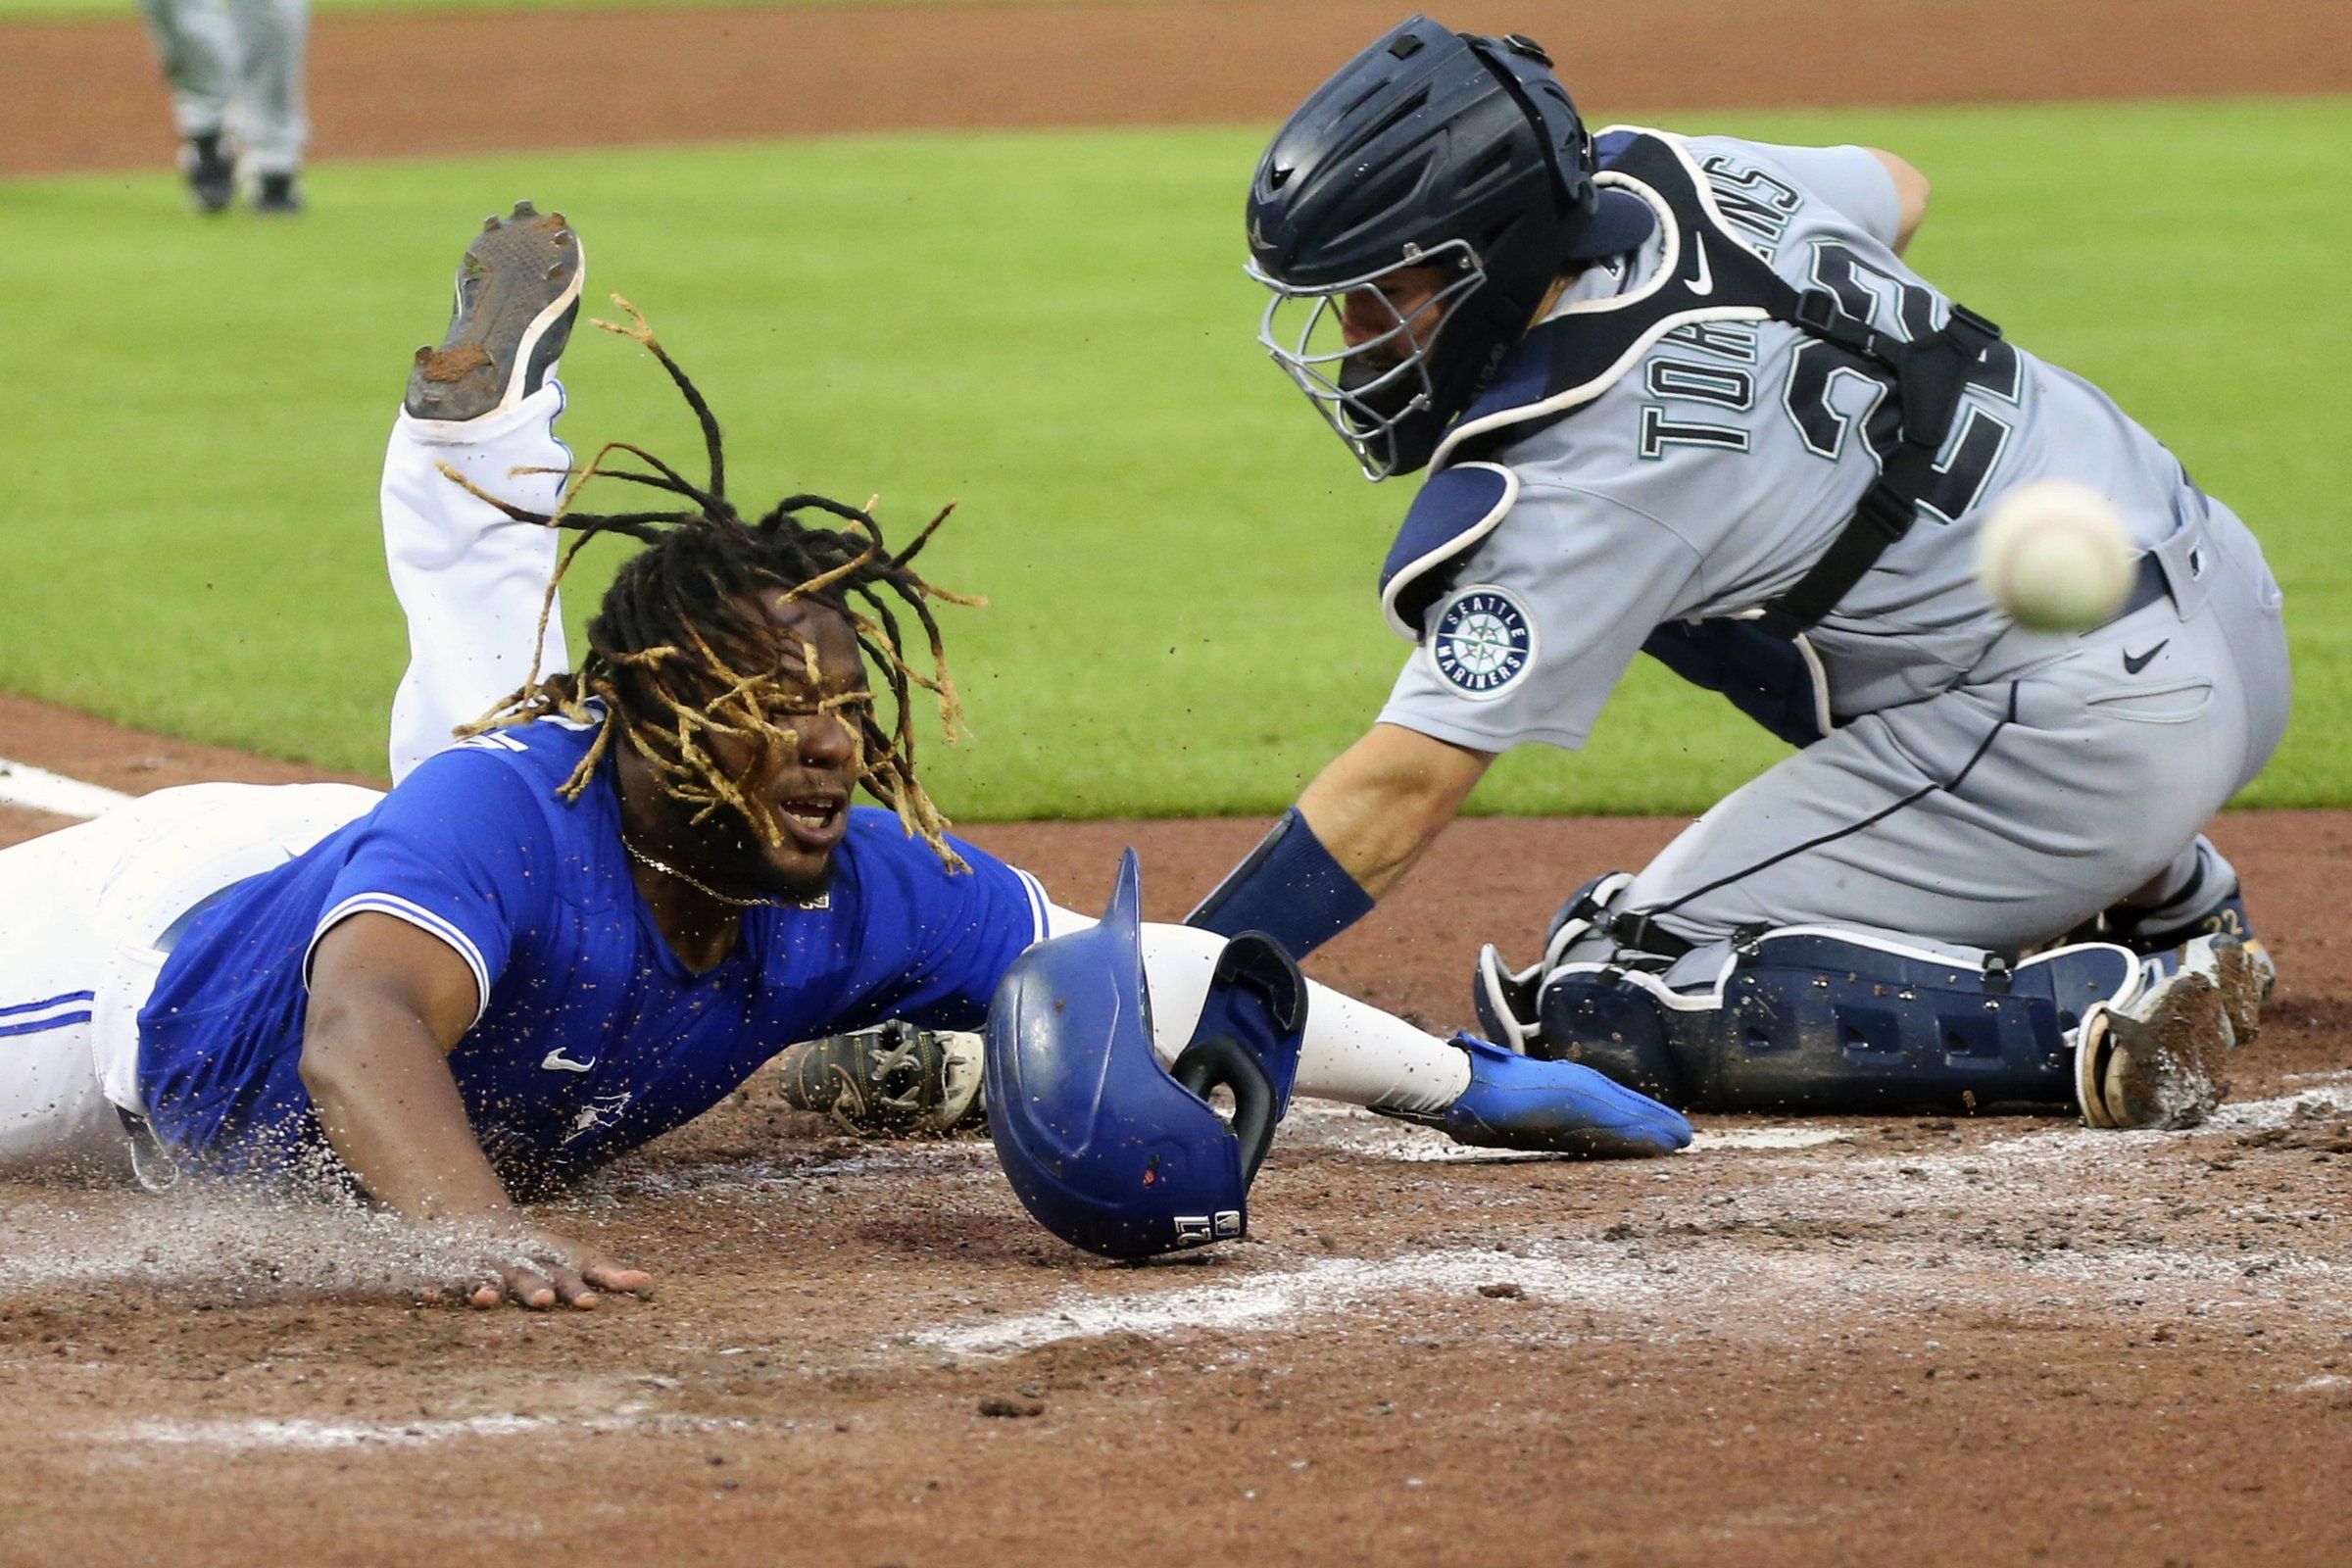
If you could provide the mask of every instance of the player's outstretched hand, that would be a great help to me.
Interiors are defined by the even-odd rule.
[[[461,1286],[472,1306],[489,1309],[509,1300],[529,1309],[546,1310],[560,1305],[582,1310],[596,1307],[604,1293],[648,1294],[654,1281],[649,1273],[616,1262],[593,1247],[536,1228],[517,1228],[486,1241],[482,1248],[483,1267]]]

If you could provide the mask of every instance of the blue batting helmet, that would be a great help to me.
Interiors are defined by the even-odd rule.
[[[1011,965],[992,1004],[986,1030],[986,1091],[992,1136],[1010,1184],[1034,1218],[1064,1241],[1103,1256],[1129,1259],[1242,1236],[1247,1228],[1246,1195],[1289,1102],[1302,1040],[1307,987],[1295,962],[1270,938],[1252,932],[1231,940],[1218,959],[1201,1017],[1186,1050],[1164,1068],[1154,1051],[1141,941],[1140,866],[1128,851],[1102,924],[1034,946]],[[1221,1087],[1234,1097],[1230,1124],[1206,1097]]]
[[[1273,291],[1259,338],[1376,479],[1424,466],[1446,428],[1483,391],[1564,270],[1635,248],[1655,229],[1651,209],[1631,194],[1594,185],[1592,141],[1541,47],[1526,37],[1457,33],[1417,15],[1374,42],[1306,100],[1275,136],[1257,168],[1247,206],[1250,275]],[[1376,336],[1350,346],[1338,340],[1337,303],[1357,290],[1376,303],[1380,278],[1407,266],[1439,269],[1438,290],[1416,311],[1389,310]]]

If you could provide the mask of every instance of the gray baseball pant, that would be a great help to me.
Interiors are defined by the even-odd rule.
[[[140,0],[172,98],[175,126],[182,138],[223,133],[241,149],[244,170],[255,174],[291,173],[300,169],[309,134],[303,87],[310,0]]]
[[[1714,979],[1732,934],[1743,926],[1837,925],[1949,953],[1964,962],[2048,941],[2136,893],[2156,909],[2148,924],[2192,916],[2236,875],[2200,830],[2266,763],[2284,733],[2290,686],[2280,592],[2249,531],[2220,503],[2209,503],[2199,526],[2162,549],[2173,594],[2053,650],[2048,638],[1997,644],[1967,684],[1913,704],[1857,718],[1733,793],[1676,839],[1612,905],[1654,914],[1658,925],[1699,947],[1674,967],[1668,984]],[[1615,944],[1596,933],[1567,950],[1572,961],[1600,960]]]

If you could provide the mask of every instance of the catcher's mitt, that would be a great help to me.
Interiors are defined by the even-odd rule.
[[[986,1125],[981,1094],[983,1043],[977,1034],[929,1031],[895,1020],[872,1029],[796,1044],[778,1059],[785,1101],[797,1108],[826,1114],[848,1133],[868,1138],[942,1137]]]

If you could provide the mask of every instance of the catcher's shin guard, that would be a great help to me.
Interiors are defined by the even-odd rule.
[[[1690,1108],[1833,1113],[1976,1109],[1997,1103],[2064,1104],[2075,1102],[2075,1033],[2087,1017],[2132,1002],[2142,990],[2141,962],[2128,951],[2105,943],[2060,949],[2012,966],[1995,956],[1981,968],[1863,933],[1818,926],[1773,930],[1730,950],[1708,983],[1672,987],[1658,969],[1627,967],[1624,961],[1560,964],[1546,974],[1539,1001],[1544,1054],[1566,1055]]]
[[[1686,1108],[1697,1102],[1665,1026],[1665,1014],[1655,994],[1621,981],[1603,984],[1585,983],[1545,986],[1540,999],[1541,1038],[1532,1054],[1581,1063],[1666,1104]]]
[[[1542,1050],[1543,1024],[1538,1003],[1544,975],[1561,961],[1567,947],[1589,933],[1612,901],[1634,881],[1632,874],[1616,870],[1592,878],[1565,900],[1548,924],[1543,956],[1525,969],[1512,972],[1494,944],[1484,944],[1477,958],[1473,980],[1473,1005],[1488,1039],[1523,1054],[1557,1054]]]
[[[785,1051],[778,1062],[783,1098],[796,1108],[828,1115],[847,1133],[869,1138],[942,1137],[984,1126],[982,1042],[977,1034],[931,1031],[894,1020],[871,1029],[798,1044]]]

